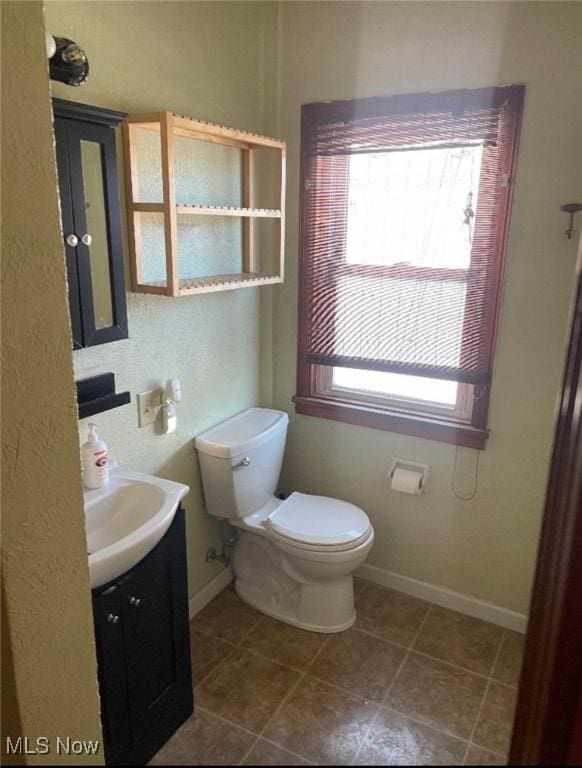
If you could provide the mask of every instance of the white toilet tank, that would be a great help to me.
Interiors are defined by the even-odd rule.
[[[230,519],[240,519],[256,511],[273,497],[279,480],[285,445],[288,421],[288,415],[284,412],[259,408],[252,408],[241,412],[198,436],[194,442],[199,455],[205,499],[208,512],[214,516]]]

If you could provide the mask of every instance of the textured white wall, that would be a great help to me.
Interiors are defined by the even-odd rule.
[[[131,390],[132,404],[94,417],[102,437],[107,441],[113,459],[130,468],[159,475],[189,484],[193,490],[186,499],[190,593],[195,594],[222,566],[205,564],[206,549],[219,544],[215,522],[205,513],[193,437],[211,425],[244,408],[256,404],[260,396],[260,289],[250,289],[176,299],[128,294],[129,340],[74,352],[75,378],[113,370],[119,390]],[[87,51],[92,73],[86,86],[76,89],[53,83],[53,95],[130,112],[168,110],[251,130],[270,132],[274,107],[274,70],[264,62],[271,57],[276,4],[183,2],[48,2],[46,10],[48,31],[74,39]],[[178,407],[178,429],[174,435],[159,435],[153,426],[137,429],[137,394],[161,384],[168,376],[181,378],[184,398]],[[81,424],[82,440],[86,433],[86,425]],[[208,258],[213,257],[209,238]]]
[[[582,5],[578,3],[385,2],[381,3],[283,2],[280,99],[282,133],[288,141],[287,280],[274,305],[273,362],[276,407],[287,409],[292,417],[283,479],[285,487],[343,497],[363,507],[374,521],[377,537],[368,561],[377,566],[522,611],[527,609],[552,437],[555,401],[564,357],[564,341],[573,280],[576,241],[563,238],[566,221],[558,206],[582,196],[582,115],[580,53]],[[479,492],[473,501],[461,502],[450,492],[456,448],[445,444],[293,414],[291,398],[295,391],[299,117],[302,102],[524,82],[528,85],[491,404],[491,437],[480,459]],[[411,497],[389,491],[387,474],[393,455],[431,464],[431,489],[427,496]],[[458,449],[457,485],[463,496],[472,489],[476,455],[469,449]]]

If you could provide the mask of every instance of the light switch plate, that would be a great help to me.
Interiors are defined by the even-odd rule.
[[[155,422],[158,413],[161,406],[161,400],[162,392],[159,388],[138,394],[137,398],[138,404],[138,416],[139,428],[144,427]]]

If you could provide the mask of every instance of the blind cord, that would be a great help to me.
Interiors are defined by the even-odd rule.
[[[458,493],[455,487],[455,481],[457,468],[458,454],[459,447],[455,446],[455,454],[454,465],[451,480],[451,491],[456,498],[463,501],[469,501],[475,498],[478,490],[479,472],[480,451],[476,449],[476,455],[474,477],[474,489],[470,494],[465,496]]]

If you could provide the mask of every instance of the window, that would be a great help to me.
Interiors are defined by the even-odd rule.
[[[487,417],[506,238],[524,91],[523,85],[498,88],[444,92],[304,105],[302,111],[300,315],[296,411],[483,449],[488,434]]]

